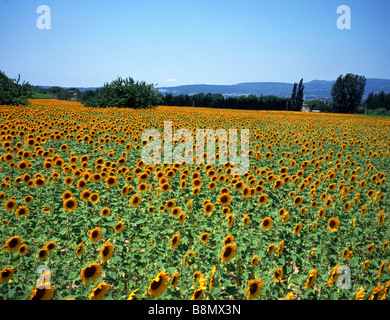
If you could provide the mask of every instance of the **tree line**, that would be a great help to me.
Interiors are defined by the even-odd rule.
[[[258,96],[251,94],[247,96],[243,95],[235,97],[229,96],[226,97],[221,94],[203,93],[193,94],[195,95],[184,94],[174,95],[170,93],[163,95],[161,93],[162,105],[169,106],[188,106],[208,108],[213,108],[253,110],[286,110],[290,102],[289,98],[282,98],[270,95],[262,96],[264,95]]]
[[[53,98],[61,100],[75,99],[90,107],[107,107],[111,106],[135,108],[148,108],[160,105],[173,106],[189,106],[209,108],[221,108],[251,110],[277,110],[300,111],[305,103],[310,110],[316,109],[322,112],[349,113],[374,113],[383,115],[390,114],[390,93],[370,93],[365,101],[362,100],[366,82],[366,77],[349,73],[344,76],[340,75],[334,84],[331,93],[332,99],[330,103],[317,100],[305,101],[303,79],[293,85],[292,93],[290,97],[283,98],[272,95],[263,95],[257,96],[253,94],[234,97],[221,94],[201,93],[190,95],[186,94],[174,95],[169,93],[164,95],[157,90],[154,84],[148,84],[143,81],[135,81],[132,77],[124,78],[119,77],[110,83],[106,83],[101,87],[94,90],[89,90],[82,92],[76,88],[65,89],[57,86],[46,88],[31,85],[27,82],[20,82],[20,76],[14,79],[7,77],[5,73],[0,70],[0,105],[23,105],[28,104],[27,98]]]

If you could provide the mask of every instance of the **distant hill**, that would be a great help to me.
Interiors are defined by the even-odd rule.
[[[157,87],[160,93],[164,94],[169,93],[174,95],[185,94],[210,93],[220,93],[226,96],[231,96],[235,97],[245,95],[254,94],[258,96],[263,95],[273,95],[285,98],[291,96],[293,85],[293,83],[277,82],[248,82],[229,85],[221,85],[199,84],[186,85],[171,87]],[[335,81],[314,80],[304,83],[304,96],[306,100],[316,99],[325,100],[331,100],[331,89]],[[390,93],[390,80],[386,79],[368,78],[363,99],[367,98],[367,97],[370,92],[379,93],[383,91],[386,93]],[[97,87],[77,87],[82,92],[89,90],[95,90]],[[52,86],[38,86],[46,89]],[[72,87],[62,87],[65,89],[69,89]]]
[[[273,95],[281,97],[290,97],[292,92],[293,83],[275,82],[250,82],[246,83],[241,83],[230,85],[208,85],[204,84],[186,85],[171,87],[157,87],[162,94],[170,93],[174,95],[184,94],[211,93],[220,93],[226,96],[236,96],[254,94],[258,96],[262,95]],[[314,99],[331,100],[331,89],[335,81],[314,80],[304,83],[304,95],[306,100]],[[390,93],[390,80],[384,79],[368,78],[366,84],[364,99],[367,97],[370,92],[378,93],[382,91],[386,93]]]

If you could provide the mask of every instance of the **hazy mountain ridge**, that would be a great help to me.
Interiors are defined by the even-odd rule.
[[[258,96],[263,95],[273,95],[285,98],[291,96],[293,85],[293,83],[279,82],[246,82],[229,85],[197,84],[174,86],[176,87],[155,87],[163,94],[170,93],[174,95],[185,94],[197,94],[202,92],[205,93],[222,94],[225,96],[231,96],[236,97],[242,95],[246,95],[253,94]],[[335,81],[319,80],[312,80],[312,81],[304,83],[304,98],[307,100],[313,99],[332,100],[331,95],[331,90]],[[368,94],[372,92],[377,93],[383,91],[386,93],[390,93],[390,79],[367,78],[365,91],[363,99],[367,98]],[[95,90],[97,87],[74,87],[83,92],[87,90]],[[49,88],[52,86],[38,86],[42,88]],[[69,89],[72,87],[62,87],[65,89]]]
[[[258,96],[262,95],[274,95],[280,97],[290,97],[292,92],[293,83],[275,82],[249,82],[245,83],[239,83],[231,85],[209,85],[205,84],[189,85],[185,85],[173,87],[157,87],[162,94],[171,93],[174,95],[183,94],[196,94],[201,92],[206,93],[221,93],[225,96],[236,96],[254,94]],[[305,99],[312,99],[331,100],[331,90],[335,81],[317,80],[313,80],[305,83],[304,95]],[[390,93],[390,80],[386,79],[368,78],[366,84],[364,98],[366,98],[370,92],[379,93],[383,91],[386,93]]]

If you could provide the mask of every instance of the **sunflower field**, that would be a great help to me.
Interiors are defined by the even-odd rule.
[[[389,299],[390,277],[390,248],[389,193],[390,119],[354,115],[248,111],[159,106],[155,109],[89,108],[79,103],[51,100],[30,100],[30,106],[0,106],[0,300],[130,299],[155,300],[232,300],[253,299],[380,300]],[[195,133],[197,128],[249,130],[249,170],[244,176],[234,175],[232,162],[218,164],[220,140],[216,141],[216,162],[212,164],[206,151],[201,150],[205,162],[147,164],[141,158],[141,152],[148,142],[141,139],[143,131],[154,128],[163,133],[164,121],[172,121],[173,131],[184,127]]]

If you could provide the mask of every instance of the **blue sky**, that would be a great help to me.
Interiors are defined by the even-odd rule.
[[[170,86],[186,84],[230,84],[261,81],[297,82],[302,78],[307,82],[315,79],[334,80],[341,74],[354,73],[371,78],[390,78],[390,43],[387,38],[390,31],[390,1],[369,0],[310,0],[271,0],[267,1],[255,0],[137,0],[83,1],[65,0],[0,0],[0,69],[10,77],[16,77],[19,73],[22,79],[36,85],[52,85],[86,87],[100,86],[119,77],[130,77],[160,86]],[[339,5],[348,5],[351,10],[351,30],[339,30],[335,24],[339,16],[336,12]],[[37,8],[41,5],[48,5],[51,11],[51,30],[41,30],[36,27],[38,17]]]

